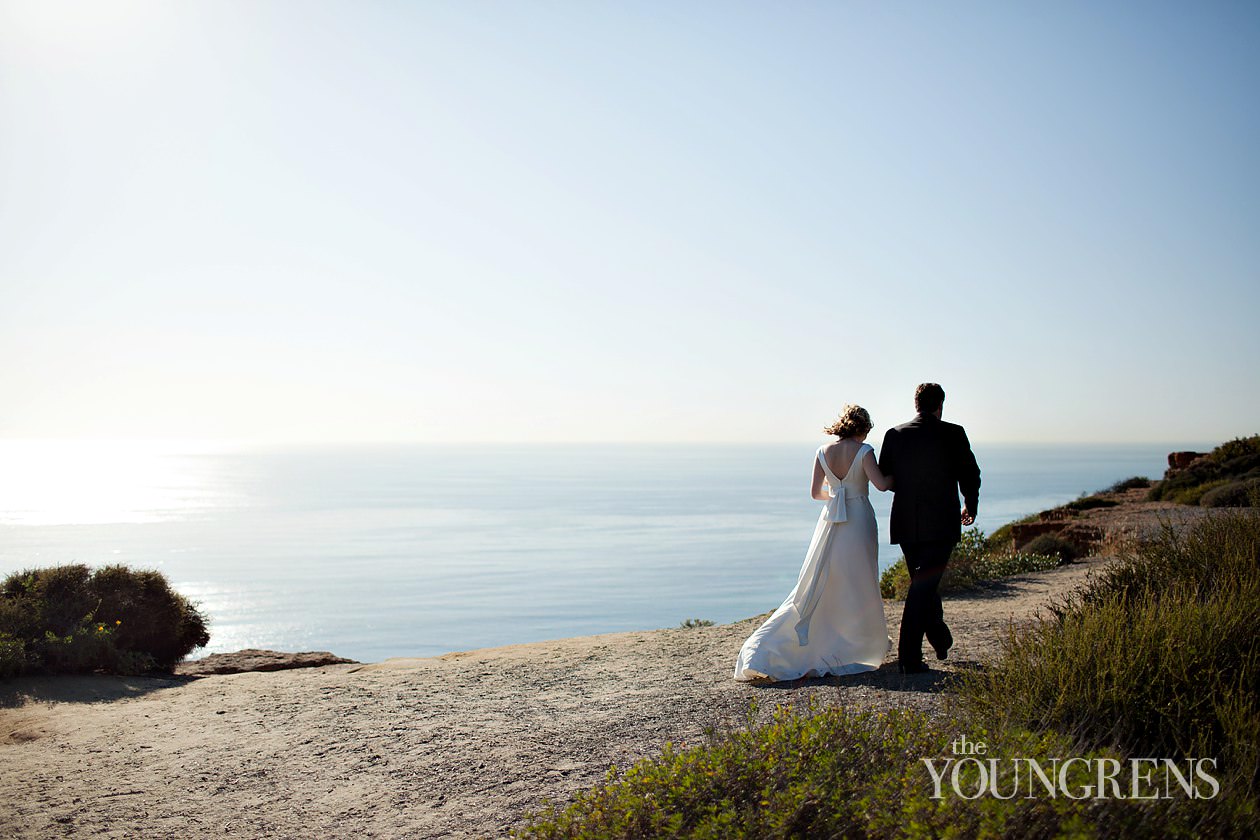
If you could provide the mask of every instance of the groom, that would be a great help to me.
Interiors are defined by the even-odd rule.
[[[885,433],[878,464],[883,474],[895,478],[889,540],[902,548],[911,581],[903,612],[898,649],[900,670],[908,674],[930,671],[923,660],[922,645],[925,634],[938,659],[944,660],[954,640],[945,622],[938,587],[951,553],[961,534],[961,527],[975,522],[981,474],[963,427],[940,420],[945,394],[940,384],[923,383],[915,391],[916,418]],[[960,508],[959,491],[966,505]]]

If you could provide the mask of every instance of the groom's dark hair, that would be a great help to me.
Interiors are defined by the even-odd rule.
[[[939,384],[933,383],[923,383],[918,386],[915,392],[915,404],[917,412],[925,415],[934,413],[942,407],[945,397],[945,392]]]

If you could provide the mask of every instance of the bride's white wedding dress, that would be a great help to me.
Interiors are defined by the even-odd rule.
[[[781,606],[745,641],[733,672],[736,680],[768,678],[779,681],[811,676],[853,674],[878,669],[890,645],[877,578],[877,524],[868,496],[868,481],[862,462],[872,447],[862,443],[845,477],[838,479],[827,464],[820,447],[818,455],[832,495],[821,514],[796,585]]]

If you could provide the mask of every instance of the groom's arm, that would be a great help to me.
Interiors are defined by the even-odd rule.
[[[886,431],[880,450],[878,461],[878,467],[885,476],[890,478],[894,477],[896,470],[896,450],[897,444],[896,429],[891,428]]]
[[[979,468],[965,431],[959,426],[957,465],[957,480],[967,511],[972,517],[976,516],[978,505],[978,496],[981,483],[981,476]]]

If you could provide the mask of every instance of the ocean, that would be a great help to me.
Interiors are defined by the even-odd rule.
[[[726,623],[774,609],[794,585],[821,505],[807,496],[815,444],[393,445],[243,447],[0,441],[0,573],[76,561],[93,566],[115,563],[160,570],[211,619],[211,643],[195,655],[254,647],[284,650],[324,650],[365,661],[606,632],[670,627],[690,618]],[[1161,477],[1169,451],[1206,448],[1202,443],[1113,445],[974,445],[983,478],[978,524],[985,531],[1135,475]],[[886,544],[890,495],[871,491],[881,535],[880,569],[899,559],[898,548]]]

